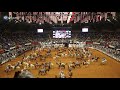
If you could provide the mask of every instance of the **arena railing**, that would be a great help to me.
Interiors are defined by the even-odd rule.
[[[110,57],[111,57],[116,60],[120,62],[120,58],[118,58],[113,55],[109,54],[106,52],[100,49],[93,46],[89,48],[95,49],[109,56]]]
[[[14,56],[9,57],[6,59],[2,60],[1,64],[0,62],[1,65],[7,62],[12,60],[26,52],[30,50],[31,50],[32,46],[31,48],[29,48],[24,51],[24,50],[20,53],[16,52],[16,55]],[[7,54],[6,52],[5,54]]]

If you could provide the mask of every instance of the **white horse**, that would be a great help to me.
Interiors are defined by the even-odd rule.
[[[69,54],[65,54],[65,57],[69,56],[67,55]]]
[[[15,66],[14,66],[10,64],[9,64],[11,69],[14,70],[15,68]]]
[[[20,69],[20,66],[17,66],[16,69]]]
[[[89,65],[90,65],[90,58],[86,63]]]
[[[22,65],[20,61],[18,61],[20,67]]]
[[[60,69],[61,67],[65,69],[65,65],[67,64],[63,63],[58,63],[59,62],[56,63]]]
[[[7,73],[11,71],[11,69],[10,64],[8,64],[5,69],[5,73],[6,71]]]
[[[75,64],[71,63],[69,65],[68,63],[68,68],[74,68],[75,70]]]
[[[88,67],[90,63],[90,61],[85,61],[84,60],[83,65],[85,65],[85,67]]]
[[[9,65],[12,69],[13,70],[20,69],[21,64],[22,65],[20,61],[19,61],[14,65],[9,64]]]
[[[61,65],[67,65],[65,63],[61,63]]]
[[[60,72],[59,76],[60,74],[60,78],[65,78],[65,74],[62,72]]]
[[[20,66],[14,66],[10,64],[10,68],[13,70],[18,69],[20,69]]]
[[[102,65],[105,65],[107,61],[104,57],[101,62]]]
[[[30,57],[29,55],[27,56],[23,59],[25,61],[31,58]]]
[[[50,63],[50,67],[53,68],[54,66],[54,64],[52,63]]]
[[[29,63],[25,62],[23,62],[23,65],[26,66],[27,69],[29,67]]]
[[[36,65],[31,64],[30,63],[30,68],[33,68],[34,70],[35,66]]]
[[[65,54],[63,53],[60,55],[63,57],[65,57]]]

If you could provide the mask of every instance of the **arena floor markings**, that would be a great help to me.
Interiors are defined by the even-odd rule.
[[[80,69],[79,67],[74,70],[73,71],[73,77],[71,78],[120,78],[120,72],[119,67],[120,69],[120,63],[115,60],[112,58],[96,50],[92,49],[89,50],[93,53],[93,55],[99,56],[101,58],[97,61],[99,62],[93,62],[87,67],[82,66]],[[53,69],[49,70],[51,71],[47,73],[49,74],[42,76],[43,75],[38,75],[38,69],[31,69],[30,72],[37,78],[55,78],[55,75],[58,75],[60,70],[59,70],[57,65],[56,65],[54,60],[52,59],[54,58],[47,58],[47,61],[51,61],[54,65]],[[12,71],[7,74],[8,73],[4,72],[5,68],[8,63],[13,64],[16,62],[21,60],[22,59],[22,55],[20,56],[15,59],[0,66],[0,78],[13,78],[14,76],[15,71]],[[75,58],[65,57],[66,58],[61,58],[60,60],[65,63],[67,63],[71,61],[75,61]],[[100,59],[103,57],[105,57],[107,60],[107,64],[105,65],[100,65],[101,61]],[[67,72],[68,73],[67,67],[65,70],[63,70],[66,76],[68,76]],[[55,52],[53,50],[52,53],[53,57],[55,56]],[[30,51],[28,52],[26,52],[26,54],[30,54],[32,52]],[[41,63],[39,60],[39,58],[37,58],[37,62],[38,61]],[[44,52],[43,53],[44,55]]]

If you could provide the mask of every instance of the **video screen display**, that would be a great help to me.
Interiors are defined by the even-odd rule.
[[[37,29],[38,34],[39,33],[43,33],[43,29]]]
[[[71,38],[71,31],[69,30],[57,30],[53,31],[53,38]]]
[[[82,28],[82,32],[88,32],[88,28]]]

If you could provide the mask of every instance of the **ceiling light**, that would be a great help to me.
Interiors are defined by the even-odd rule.
[[[4,16],[3,19],[8,20],[8,16]]]

